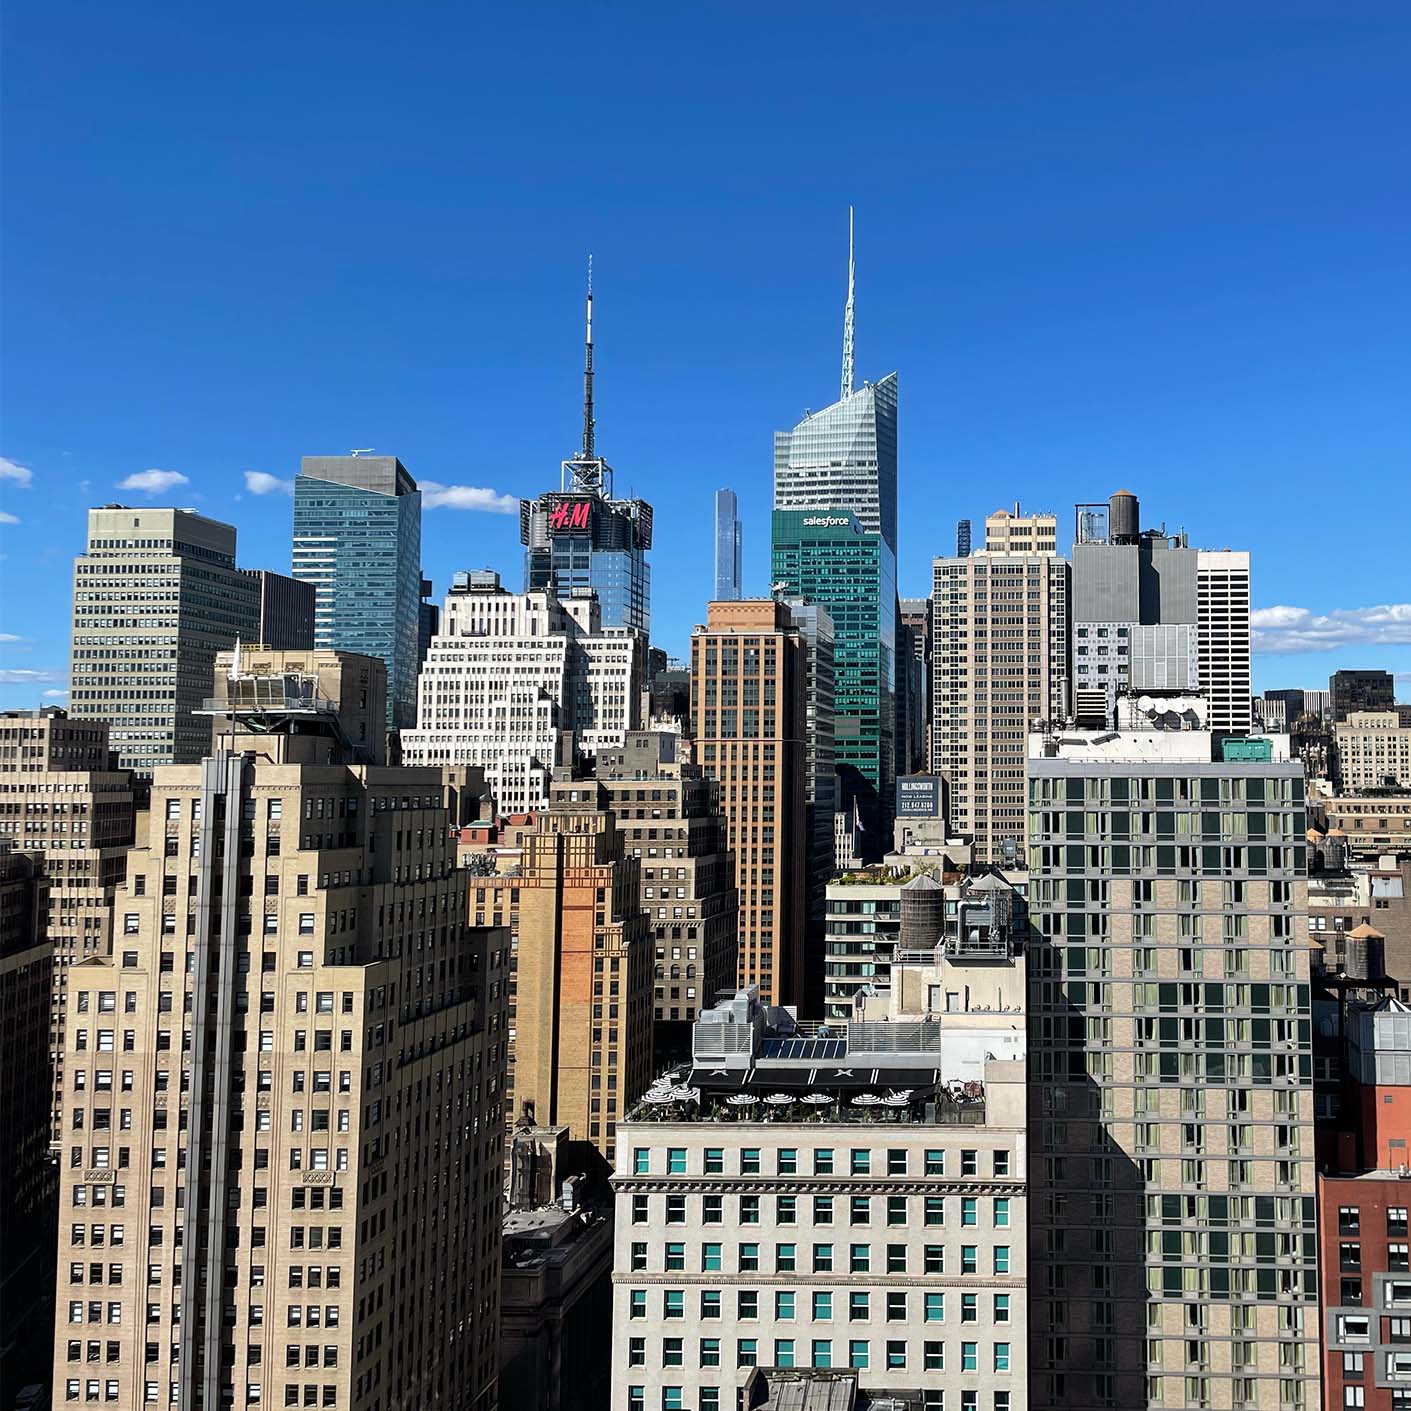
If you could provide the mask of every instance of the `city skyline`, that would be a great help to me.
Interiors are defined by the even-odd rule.
[[[1371,563],[1396,563],[1395,516],[1367,519],[1335,485],[1396,483],[1405,456],[1395,410],[1403,352],[1384,313],[1406,198],[1379,176],[1394,159],[1403,33],[1375,21],[1331,31],[1280,13],[1281,63],[1262,63],[1268,25],[1230,18],[1215,61],[1197,28],[1149,15],[1111,26],[1038,22],[1015,43],[997,20],[946,21],[942,79],[907,98],[917,59],[887,50],[897,95],[869,94],[845,137],[823,118],[822,83],[795,116],[773,95],[757,94],[725,131],[778,133],[741,165],[717,155],[719,112],[661,97],[659,133],[639,134],[612,108],[599,139],[619,147],[625,171],[661,175],[652,210],[563,162],[562,69],[590,51],[602,76],[636,76],[640,54],[620,27],[566,17],[544,53],[542,110],[492,154],[465,140],[502,82],[449,113],[437,107],[435,73],[392,106],[251,107],[179,63],[153,67],[148,106],[118,101],[125,66],[165,52],[157,21],[88,16],[78,33],[64,11],[29,17],[13,38],[20,56],[66,40],[65,106],[19,71],[11,98],[16,126],[46,131],[46,157],[17,142],[10,174],[37,192],[7,250],[30,276],[9,300],[5,424],[6,579],[46,582],[79,550],[83,509],[115,500],[188,505],[240,528],[243,565],[289,571],[286,489],[302,457],[367,445],[398,456],[427,491],[425,570],[435,583],[488,562],[514,583],[520,555],[512,504],[550,485],[579,420],[582,258],[597,255],[602,426],[625,490],[655,503],[658,642],[682,657],[710,575],[710,496],[723,479],[740,490],[747,584],[766,584],[769,434],[831,395],[842,291],[841,220],[853,203],[862,235],[857,368],[904,375],[899,591],[921,593],[960,516],[974,520],[1015,499],[1059,514],[1119,483],[1162,505],[1194,543],[1250,549],[1262,646],[1334,641],[1333,651],[1257,655],[1254,686],[1318,685],[1341,666],[1411,671],[1411,612],[1393,576],[1313,581],[1301,546],[1311,506],[1327,539],[1355,539]],[[7,592],[0,702],[26,706],[66,687],[62,603]],[[835,16],[798,51],[798,36],[765,20],[741,53],[717,56],[740,88],[756,60],[787,52],[822,76],[882,43],[855,17]],[[123,173],[176,113],[186,119],[175,172],[210,165],[210,182],[127,183]],[[354,65],[373,35],[356,16],[335,46],[297,18],[284,36],[290,63],[318,54]],[[545,220],[545,198],[508,180],[526,162],[544,162],[553,203],[592,212],[580,222]],[[426,258],[400,259],[376,210],[414,212]],[[294,134],[329,148],[325,184],[307,191]],[[102,180],[108,217],[101,234],[70,205],[90,179]],[[218,34],[243,82],[259,67],[246,36]],[[715,54],[719,41],[680,16],[682,52]],[[467,196],[448,194],[436,157],[456,150]],[[1014,88],[995,95],[978,83],[1003,51]],[[410,87],[413,72],[401,50],[387,58],[389,93]],[[1143,124],[1133,137],[1127,104],[1132,73],[1143,72]],[[690,170],[661,172],[658,150],[698,151]],[[1294,120],[1313,85],[1329,98],[1317,121]],[[181,42],[217,41],[218,17],[202,17]],[[364,212],[348,229],[326,230],[329,205]],[[825,149],[838,180],[803,178]],[[916,162],[938,178],[918,185],[899,179]],[[95,113],[104,113],[104,144],[87,141]],[[878,135],[898,128],[912,134],[892,151]],[[1170,61],[1155,73],[1138,61],[1156,50]],[[707,412],[709,434],[682,435]]]

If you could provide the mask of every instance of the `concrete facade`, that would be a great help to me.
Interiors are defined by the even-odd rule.
[[[85,553],[75,559],[69,712],[74,719],[109,721],[118,764],[148,778],[159,765],[196,763],[206,752],[210,728],[196,713],[209,690],[216,651],[258,636],[260,591],[254,579],[235,568],[236,532],[232,526],[180,509],[129,508],[115,505],[89,510]]]

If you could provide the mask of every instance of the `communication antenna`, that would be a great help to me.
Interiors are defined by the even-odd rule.
[[[845,315],[842,358],[841,393],[840,401],[848,399],[854,392],[854,297],[855,273],[853,228],[853,206],[849,206],[849,241],[848,288]]]
[[[370,447],[364,448],[355,448],[350,451],[351,456],[355,458],[373,453],[376,448]]]

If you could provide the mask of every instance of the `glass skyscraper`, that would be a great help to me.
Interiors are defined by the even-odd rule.
[[[896,573],[894,552],[881,534],[867,531],[858,515],[817,510],[773,511],[771,575],[783,596],[825,606],[834,626],[834,756],[840,780],[838,808],[851,812],[855,801],[863,823],[867,850],[879,855],[889,841],[895,786],[895,729]]]
[[[344,650],[382,659],[388,670],[388,727],[394,729],[415,727],[421,576],[421,496],[412,477],[395,456],[304,456],[294,492],[293,577],[315,585],[314,647]]]
[[[876,383],[866,384],[820,412],[808,414],[792,431],[774,433],[774,509],[841,509],[857,516],[866,532],[880,534],[895,558],[897,543],[897,376],[894,372]]]
[[[741,541],[741,526],[738,516],[737,496],[733,490],[721,488],[715,494],[715,582],[713,598],[718,601],[737,600],[742,596]]]
[[[642,500],[615,500],[594,491],[547,492],[534,501],[520,501],[521,539],[525,546],[525,590],[549,589],[563,600],[589,588],[599,596],[602,627],[630,627],[649,634],[651,573],[645,552],[651,547],[652,509]]]

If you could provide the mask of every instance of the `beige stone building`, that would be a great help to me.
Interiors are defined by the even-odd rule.
[[[1070,565],[1051,552],[995,550],[960,558],[935,559],[933,566],[934,603],[932,766],[946,781],[951,824],[957,832],[973,836],[973,856],[977,862],[1003,862],[1022,853],[1025,825],[1025,740],[1033,721],[1064,719],[1069,707],[1069,611]]]
[[[623,840],[624,853],[640,863],[641,901],[655,940],[655,1013],[658,1059],[668,1049],[684,1052],[698,1011],[713,1004],[719,992],[735,985],[738,911],[733,858],[728,848],[718,781],[704,777],[698,765],[681,757],[681,741],[673,732],[629,732],[623,746],[600,752],[595,771]]]
[[[214,720],[218,748],[199,765],[162,768],[154,781],[148,846],[134,851],[120,898],[115,954],[75,965],[68,997],[54,1380],[57,1400],[111,1404],[325,1406],[371,1411],[430,1406],[490,1408],[496,1399],[506,934],[466,925],[466,875],[456,870],[438,771],[355,763],[339,708],[298,654],[272,656],[268,674],[216,681],[239,720]]]
[[[133,844],[136,814],[133,775],[112,764],[107,721],[73,719],[60,707],[0,713],[0,838],[42,852],[48,879],[47,935],[53,947],[51,1021],[46,1051],[53,1073],[56,1134],[59,1117],[67,976],[73,962],[112,953],[113,895],[124,878],[128,849]]]
[[[1065,732],[1031,740],[1029,811],[1030,1304],[1032,1393],[1047,1408],[1255,1408],[1282,1411],[1319,1406],[1318,1305],[1303,770],[1299,763],[1276,759],[1231,761],[1210,732]]]
[[[210,724],[197,713],[209,690],[216,652],[259,637],[260,584],[235,568],[236,534],[234,527],[187,510],[111,505],[89,511],[86,552],[75,560],[69,714],[76,719],[111,721],[111,744],[120,765],[148,778],[159,765],[198,762],[206,752]]]
[[[985,553],[1057,553],[1057,517],[1050,513],[1022,513],[1017,502],[1012,512],[1002,509],[987,516],[985,522]]]
[[[513,928],[508,1119],[532,1108],[534,1122],[542,1126],[567,1126],[572,1143],[589,1144],[611,1162],[618,1120],[651,1079],[653,1045],[653,946],[650,924],[640,905],[640,863],[626,854],[603,787],[592,779],[554,783],[549,807],[538,814],[535,830],[524,837],[520,875],[472,878],[471,903],[474,914],[507,915]]]
[[[1027,1406],[1027,1237],[1025,1061],[984,1058],[967,1079],[946,1079],[948,1037],[945,1024],[920,1018],[802,1026],[762,1008],[751,989],[702,1016],[695,1028],[695,1062],[683,1089],[652,1093],[618,1131],[612,1407],[643,1411],[676,1405],[699,1411],[733,1411],[760,1379],[794,1384],[768,1406],[894,1405],[917,1411],[1023,1411]],[[854,1382],[859,1398],[830,1395],[829,1382]]]
[[[697,758],[706,776],[719,782],[735,869],[739,911],[738,976],[740,985],[756,984],[766,1003],[796,1002],[804,991],[804,940],[807,918],[806,878],[810,840],[805,801],[807,660],[804,640],[785,605],[771,600],[710,602],[707,623],[692,634],[692,717]]]
[[[1411,787],[1411,713],[1362,711],[1350,713],[1345,721],[1336,724],[1337,770],[1341,789],[1348,793],[1388,787]]]

